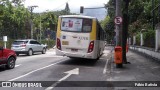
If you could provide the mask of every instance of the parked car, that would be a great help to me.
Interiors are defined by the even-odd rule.
[[[0,47],[0,66],[4,65],[7,67],[5,68],[12,69],[15,67],[16,58],[17,58],[16,54],[13,50],[7,49],[2,48],[4,47]]]
[[[46,52],[46,45],[41,44],[37,41],[33,39],[25,39],[23,40],[15,40],[12,44],[11,49],[15,51],[17,55],[22,54],[27,54],[29,56],[33,55],[35,52],[42,52],[42,54],[45,54]]]

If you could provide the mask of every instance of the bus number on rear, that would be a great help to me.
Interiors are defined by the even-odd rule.
[[[79,40],[88,40],[88,37],[79,37]]]

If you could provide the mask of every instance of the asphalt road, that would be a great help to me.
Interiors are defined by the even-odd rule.
[[[5,69],[4,67],[0,67],[0,81],[12,81],[12,83],[15,81],[23,81],[20,83],[25,83],[26,81],[30,82],[35,81],[40,81],[38,82],[42,84],[36,84],[40,86],[42,85],[43,87],[26,88],[25,86],[20,88],[15,87],[9,88],[0,88],[0,89],[7,90],[11,90],[9,89],[16,90],[64,90],[76,90],[74,89],[83,90],[85,89],[90,90],[106,90],[107,87],[101,87],[104,85],[101,85],[101,81],[107,81],[106,76],[108,59],[112,56],[110,52],[112,48],[113,47],[107,47],[104,52],[102,56],[99,61],[84,59],[71,59],[67,57],[57,56],[56,57],[54,49],[48,50],[46,54],[42,54],[38,53],[32,56],[21,55],[17,57],[16,66],[14,69],[10,70]],[[64,82],[64,81],[68,81],[69,82]],[[19,85],[22,86],[24,85]]]

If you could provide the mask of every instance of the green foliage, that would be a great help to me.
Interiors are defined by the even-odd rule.
[[[147,47],[149,47],[154,48],[155,46],[155,31],[151,29],[149,30],[148,30],[144,32],[143,33],[144,46]],[[140,40],[141,36],[140,38],[140,33],[139,31],[136,35],[136,45],[140,45]]]
[[[101,25],[104,30],[106,31],[107,35],[106,34],[107,38],[107,40],[109,43],[112,39],[113,41],[114,33],[115,35],[114,30],[114,24],[115,26],[114,22],[115,12],[115,6],[114,8],[115,4],[114,0],[109,0],[109,1],[106,5],[105,3],[105,7],[108,11],[108,14],[105,19],[101,21]]]
[[[152,27],[152,14],[151,12],[153,8],[152,7],[152,2],[153,0],[130,0],[128,13],[129,17],[129,27],[128,32],[130,37],[131,37],[136,34],[136,41],[137,45],[140,45],[140,33],[142,29],[145,29],[149,31],[145,32],[144,33],[144,42],[145,46],[150,47],[154,47],[155,45],[155,31],[151,29]],[[109,0],[109,2],[105,5],[108,10],[108,15],[105,19],[105,20],[101,22],[102,27],[106,30],[106,32],[110,30],[111,31],[115,30],[114,29],[114,22],[113,24],[115,13],[115,2],[117,0]],[[155,11],[155,25],[160,20],[158,14],[159,11],[158,8]],[[154,0],[154,1],[155,7],[159,5],[159,0]],[[124,1],[126,0],[122,0],[122,12],[125,8]],[[110,38],[114,34],[109,33],[108,32]],[[107,7],[114,7],[114,8],[110,9]],[[110,28],[107,27],[110,26]],[[124,13],[123,11],[122,13]]]
[[[2,1],[2,3],[0,4],[2,12],[0,16],[1,16],[0,19],[0,29],[1,33],[0,34],[1,36],[6,35],[11,38],[15,39],[20,38],[24,38],[25,36],[25,25],[28,19],[29,15],[29,11],[21,4],[19,4],[23,1],[21,0],[15,0],[9,1],[11,0],[5,0],[7,1]]]
[[[6,43],[6,48],[11,49],[11,46],[14,41],[14,39],[8,39],[8,41]],[[4,43],[1,39],[0,41],[0,46],[3,46],[4,48]]]
[[[25,0],[0,0],[0,37],[5,35],[9,37],[9,38],[16,39],[21,39],[30,38],[31,26],[31,22],[30,24],[31,18],[31,13],[28,8],[27,10],[24,6],[23,3]],[[45,30],[48,29],[55,31],[56,31],[57,26],[58,16],[63,15],[69,14],[73,14],[74,13],[70,13],[69,5],[70,4],[66,3],[66,6],[64,10],[58,11],[50,11],[39,13],[32,13],[32,15],[34,39],[36,39],[40,37],[40,33],[37,32],[38,29],[40,32],[40,26],[41,28],[42,35],[42,39],[45,39],[49,37],[44,37],[47,35],[44,35]]]
[[[134,33],[137,33],[141,31],[143,29],[147,29],[147,30],[152,28],[152,14],[151,12],[153,8],[152,7],[152,0],[131,0],[130,4],[129,5],[129,20],[130,18],[129,33],[131,37]],[[157,24],[158,20],[158,10],[159,9],[155,10],[155,17],[157,18],[156,21]],[[158,0],[154,0],[155,7],[157,6],[159,1]]]
[[[106,17],[102,22],[101,20],[101,25],[104,30],[106,31],[107,35],[107,40],[108,42],[112,40],[114,36],[114,23],[112,19],[111,20],[110,16],[106,16]]]
[[[151,29],[151,30],[146,31],[148,32],[143,32],[144,46],[149,47],[150,47],[154,48],[155,46],[155,31]]]
[[[140,32],[136,34],[136,45],[140,45]]]
[[[53,48],[55,45],[55,40],[42,40],[41,43],[43,44],[47,44],[48,46],[48,48]]]

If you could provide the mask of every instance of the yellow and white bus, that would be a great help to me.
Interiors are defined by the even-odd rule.
[[[106,34],[104,30],[103,31],[97,19],[94,17],[79,15],[62,15],[64,16],[59,16],[57,29],[56,40],[56,55],[72,57],[81,58],[95,59],[99,59],[99,58],[103,53],[103,51],[105,47],[105,41],[104,43],[105,38],[105,34]]]

